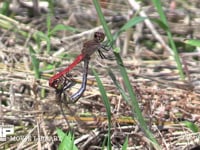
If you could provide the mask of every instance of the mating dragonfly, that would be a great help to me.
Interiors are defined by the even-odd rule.
[[[86,88],[87,82],[88,67],[90,59],[93,53],[96,51],[98,52],[101,58],[106,58],[102,51],[103,50],[109,51],[107,50],[103,44],[100,44],[104,41],[105,37],[105,34],[101,32],[95,32],[94,35],[93,39],[88,41],[83,44],[83,47],[80,55],[78,55],[72,63],[66,68],[60,72],[56,74],[49,79],[49,86],[54,88],[55,90],[56,88],[56,92],[60,94],[66,90],[67,89],[74,85],[73,81],[68,75],[70,71],[82,61],[84,62],[83,72],[82,83],[80,88],[77,92],[70,96],[70,100],[73,102],[76,102],[83,94]]]

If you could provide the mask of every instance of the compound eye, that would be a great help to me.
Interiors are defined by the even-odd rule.
[[[103,41],[105,37],[104,33],[100,32],[95,32],[94,37],[95,40],[100,43],[101,42]]]
[[[98,32],[95,32],[94,35],[95,40],[98,36]]]
[[[52,86],[53,88],[57,89],[58,87],[58,80],[54,80],[56,81],[53,81]]]

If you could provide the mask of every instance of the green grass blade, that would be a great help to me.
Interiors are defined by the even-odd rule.
[[[184,40],[184,43],[192,46],[200,47],[200,40],[192,39],[188,40]]]
[[[47,47],[47,52],[49,55],[51,47],[50,38],[47,36],[49,35],[47,35],[42,32],[38,31],[36,34],[36,37],[41,39],[39,40],[42,41],[42,40],[46,41]]]
[[[92,69],[96,79],[100,92],[101,93],[103,102],[106,108],[106,111],[108,115],[108,120],[111,120],[111,116],[110,103],[107,96],[106,92],[100,79],[98,75],[94,69]]]
[[[51,34],[50,36],[51,28],[51,16],[52,16],[50,12],[49,14],[47,14],[46,22],[47,28],[47,35],[50,39]]]
[[[104,138],[103,142],[101,146],[102,146],[101,149],[101,150],[105,150],[105,146],[107,142],[106,143],[106,138]]]
[[[0,9],[0,13],[4,15],[7,15],[9,11],[9,8],[10,4],[9,0],[5,0],[2,5],[2,8]]]
[[[186,121],[181,122],[192,131],[195,133],[199,132],[200,131],[199,126],[193,123],[194,122]]]
[[[56,131],[58,136],[61,142],[63,140],[66,135],[61,129],[57,128],[56,127]]]
[[[125,68],[123,64],[123,62],[121,58],[119,53],[116,53],[114,50],[114,54],[116,58],[117,63],[124,81],[124,83],[128,91],[131,101],[133,111],[140,125],[140,126],[143,130],[147,136],[152,142],[153,143],[155,148],[158,149],[160,149],[158,144],[152,133],[150,132],[144,119],[140,110],[139,105],[137,101],[136,96],[131,85]],[[98,0],[93,0],[93,2],[100,20],[103,27],[106,35],[109,41],[112,42],[113,40],[113,36],[112,36],[110,31],[106,22],[103,14],[102,13]]]
[[[93,0],[93,3],[97,12],[101,23],[104,29],[106,35],[110,43],[111,42],[113,41],[113,37],[112,36],[109,28],[108,27],[103,14],[102,13],[98,0]]]
[[[49,13],[53,15],[55,11],[54,7],[55,5],[55,1],[53,0],[47,0],[49,4],[49,10],[50,12]]]
[[[111,69],[108,69],[108,73],[111,78],[113,81],[113,82],[120,92],[125,100],[126,100],[127,103],[130,103],[130,99],[126,94],[126,93],[122,88],[116,78],[114,74]]]
[[[73,32],[79,32],[81,31],[77,29],[70,26],[65,25],[61,24],[56,25],[50,32],[50,35],[52,35],[59,31],[65,31],[65,30]]]
[[[132,18],[125,24],[121,27],[119,31],[121,32],[125,31],[139,23],[144,21],[146,18],[147,17],[134,17]]]
[[[110,132],[111,128],[111,113],[110,106],[110,102],[107,96],[106,92],[100,79],[98,75],[94,69],[92,69],[92,70],[94,74],[99,88],[102,98],[103,102],[105,106],[108,119],[108,137],[107,146],[108,150],[111,150],[111,146],[110,135],[111,130]]]
[[[132,18],[125,24],[120,28],[118,32],[117,31],[113,37],[114,42],[120,34],[125,31],[139,23],[144,21],[146,18],[147,17],[134,17]]]
[[[59,138],[61,142],[59,145],[59,146],[58,150],[78,150],[78,149],[74,143],[74,135],[73,135],[69,132],[68,134],[64,133],[61,129],[57,128],[56,131]]]
[[[40,77],[39,62],[40,63],[38,59],[36,58],[34,48],[33,50],[32,46],[29,47],[29,52],[30,54],[33,67],[35,74],[35,78],[37,79],[41,78]]]
[[[168,38],[169,42],[174,53],[174,58],[176,62],[178,70],[179,70],[179,74],[182,80],[184,80],[185,77],[182,66],[179,55],[178,54],[177,49],[175,44],[171,33],[169,27],[166,17],[162,8],[161,1],[159,0],[152,0],[152,1],[160,16],[161,21],[165,24],[166,27],[167,25],[167,29],[166,31]]]
[[[164,23],[164,22],[157,18],[151,18],[149,19],[159,25],[159,27],[160,27],[164,30],[166,31],[166,29],[167,31],[169,27],[165,24]]]
[[[127,136],[122,147],[122,150],[127,150],[128,144],[128,138]]]

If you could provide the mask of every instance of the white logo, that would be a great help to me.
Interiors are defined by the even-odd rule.
[[[14,125],[0,125],[0,141],[6,141],[6,135],[11,134],[15,133],[14,132]]]

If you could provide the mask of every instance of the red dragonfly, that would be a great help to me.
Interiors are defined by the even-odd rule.
[[[82,83],[80,89],[70,97],[70,98],[72,102],[76,102],[82,95],[84,92],[85,91],[87,82],[88,66],[91,55],[97,50],[101,58],[106,58],[102,52],[101,49],[108,51],[102,46],[101,42],[103,42],[105,37],[104,33],[100,32],[95,32],[94,35],[93,39],[88,41],[83,44],[83,48],[80,55],[79,54],[76,58],[67,68],[51,77],[49,80],[49,86],[55,88],[57,92],[57,93],[61,93],[65,90],[71,87],[74,83],[70,81],[69,81],[67,76],[70,71],[77,65],[82,61],[84,61],[84,65]]]

